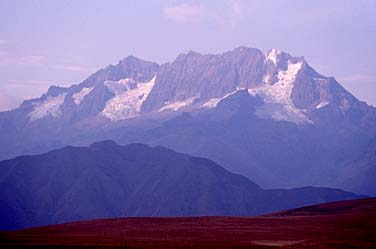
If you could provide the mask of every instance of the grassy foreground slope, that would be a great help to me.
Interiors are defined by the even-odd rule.
[[[376,248],[376,198],[364,199],[336,202],[306,207],[258,217],[200,217],[178,218],[128,218],[95,220],[58,225],[8,232],[0,232],[0,244],[2,248],[23,247],[54,248],[58,246],[73,248],[211,248],[363,248]]]

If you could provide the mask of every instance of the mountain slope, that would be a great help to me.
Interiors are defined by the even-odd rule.
[[[125,129],[121,130],[117,139],[120,143],[139,142],[155,145],[162,145],[184,153],[209,158],[222,165],[229,170],[246,176],[262,186],[268,188],[274,188],[279,187],[288,188],[307,185],[338,187],[337,177],[342,171],[346,164],[363,155],[369,143],[369,135],[362,129],[347,132],[329,129],[324,129],[310,125],[299,125],[289,122],[271,122],[266,119],[261,119],[253,112],[260,104],[259,98],[252,96],[245,90],[229,96],[209,112],[199,113],[183,114],[166,122],[159,127],[148,130],[135,136],[128,136]],[[340,187],[351,190],[351,185],[344,184]],[[369,193],[365,188],[356,190],[365,194]]]
[[[317,188],[310,187],[287,190],[264,190],[243,176],[232,174],[210,160],[192,157],[174,152],[162,147],[153,148],[140,144],[120,146],[111,141],[97,142],[89,147],[67,147],[41,155],[20,157],[10,160],[0,162],[0,216],[1,229],[11,229],[89,219],[131,216],[154,216],[253,215],[316,203],[335,200],[359,198],[359,195],[335,189]]]
[[[367,152],[363,155],[357,159],[348,163],[343,169],[339,175],[336,180],[338,186],[350,186],[354,191],[367,193],[372,196],[376,196],[376,185],[373,183],[376,178],[376,139],[367,144]]]

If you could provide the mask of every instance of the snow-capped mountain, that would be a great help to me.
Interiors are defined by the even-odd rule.
[[[114,139],[122,143],[143,142],[155,145],[160,144],[179,151],[212,159],[233,171],[246,175],[265,187],[292,187],[309,184],[316,185],[336,186],[336,177],[344,166],[362,156],[369,142],[376,137],[376,110],[347,92],[334,78],[321,75],[312,68],[303,57],[296,57],[273,48],[266,53],[254,48],[240,47],[221,54],[201,54],[194,52],[179,55],[173,62],[160,65],[129,56],[118,63],[99,70],[80,84],[65,88],[53,86],[39,98],[25,101],[20,107],[11,111],[0,113],[0,159],[10,158],[18,155],[40,153],[69,144],[85,145],[100,139]]]
[[[40,121],[46,118],[52,118],[56,121],[65,121],[74,122],[88,118],[101,117],[108,119],[110,121],[129,119],[139,115],[141,106],[153,88],[159,66],[154,63],[146,62],[131,56],[121,61],[115,66],[110,65],[104,69],[101,69],[79,85],[74,85],[68,88],[51,87],[47,94],[38,99],[25,102],[20,108],[30,109],[29,115],[29,122]]]
[[[299,124],[306,124],[323,123],[319,120],[320,113],[330,113],[329,117],[342,121],[354,109],[363,112],[369,107],[364,103],[360,102],[337,83],[334,78],[325,77],[319,74],[310,67],[303,57],[295,57],[273,48],[265,55],[258,49],[242,47],[222,54],[204,55],[194,52],[179,55],[175,61],[160,66],[154,63],[143,61],[132,56],[120,61],[118,65],[99,70],[82,83],[68,88],[52,87],[42,98],[27,101],[19,108],[27,110],[27,118],[29,123],[51,119],[57,122],[72,123],[90,118],[101,119],[110,122],[121,121],[163,112],[186,111],[213,108],[222,100],[239,91],[247,89],[250,95],[256,95],[261,97],[264,103],[257,108],[256,113],[260,118],[271,119],[292,122]]]

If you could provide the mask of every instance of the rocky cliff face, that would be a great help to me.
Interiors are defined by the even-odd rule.
[[[233,92],[240,88],[245,88],[254,87],[262,83],[262,77],[266,70],[265,57],[261,51],[254,49],[241,47],[232,51],[218,55],[203,55],[193,52],[186,54],[179,55],[173,63],[162,65],[157,78],[155,86],[142,108],[144,113],[158,110],[162,107],[185,102],[184,106],[199,103],[203,103],[213,98],[221,98],[228,94]]]

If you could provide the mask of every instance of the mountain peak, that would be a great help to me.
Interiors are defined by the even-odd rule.
[[[304,58],[305,57],[299,56],[297,57],[293,56],[289,53],[288,53],[276,48],[271,48],[266,54],[266,60],[271,62],[275,65],[282,65],[286,63],[286,62],[290,60],[294,63],[300,62],[304,63],[306,62]]]
[[[182,53],[177,56],[173,63],[184,61],[186,61],[188,59],[204,56],[198,52],[191,50],[186,53]]]
[[[249,52],[255,52],[262,53],[260,49],[259,51],[259,49],[245,46],[240,46],[231,51],[230,52],[242,53]]]
[[[186,54],[189,56],[196,56],[203,55],[201,53],[191,50]]]
[[[102,140],[104,141],[100,141],[93,143],[90,145],[90,149],[95,150],[100,150],[104,149],[113,148],[119,147],[119,146],[115,141],[111,140]]]
[[[130,55],[128,56],[123,59],[119,61],[119,64],[132,63],[134,63],[147,62],[135,56],[131,55]]]
[[[53,85],[49,87],[47,91],[47,95],[49,95],[56,96],[65,91],[69,88],[67,87],[62,87],[54,85]]]

